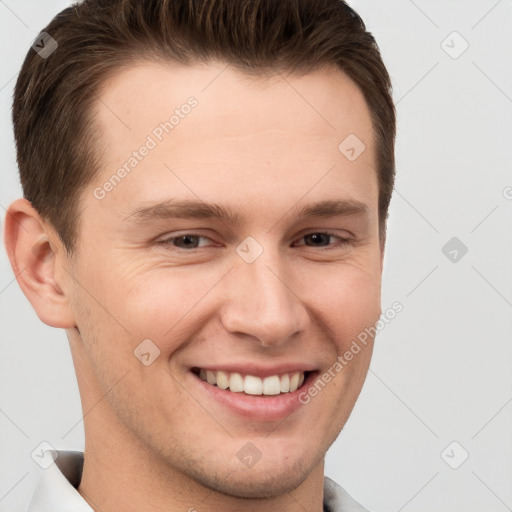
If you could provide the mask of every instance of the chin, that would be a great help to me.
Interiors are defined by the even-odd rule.
[[[295,453],[293,458],[289,456],[276,456],[271,459],[264,460],[264,457],[257,462],[251,467],[246,467],[238,460],[231,462],[225,459],[218,459],[218,452],[215,457],[207,457],[200,460],[195,460],[193,464],[181,462],[179,471],[200,485],[217,493],[235,498],[256,499],[273,498],[294,491],[303,483],[323,459],[321,456],[317,462],[303,453]]]
[[[307,479],[313,468],[308,469],[298,462],[286,464],[282,462],[272,465],[265,465],[258,469],[258,464],[251,468],[237,468],[233,470],[226,469],[224,476],[218,470],[215,474],[203,475],[198,480],[199,474],[195,478],[199,483],[212,490],[234,498],[251,499],[264,499],[273,498],[293,491],[297,488]]]

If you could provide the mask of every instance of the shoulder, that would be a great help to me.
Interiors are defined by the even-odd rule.
[[[330,478],[326,476],[324,478],[324,506],[326,512],[370,512],[357,502],[349,495],[347,491]]]

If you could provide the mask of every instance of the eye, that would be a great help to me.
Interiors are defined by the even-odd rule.
[[[312,247],[327,247],[337,245],[344,245],[350,242],[349,240],[334,234],[326,232],[314,232],[316,233],[311,233],[304,236],[299,240],[305,240],[306,244],[298,244],[300,245],[304,245]],[[338,239],[338,244],[330,243],[332,239]]]
[[[173,248],[185,250],[191,250],[214,245],[214,243],[210,238],[197,234],[189,233],[185,233],[180,235],[166,238],[157,243],[169,248]],[[328,232],[315,232],[304,235],[299,241],[304,241],[304,243],[297,243],[294,245],[322,248],[320,247],[334,248],[348,244],[350,240]]]
[[[204,246],[209,244],[201,243],[205,241],[209,241],[211,240],[207,237],[188,233],[178,236],[167,238],[157,243],[159,243],[165,246],[172,246],[181,249],[193,249]]]

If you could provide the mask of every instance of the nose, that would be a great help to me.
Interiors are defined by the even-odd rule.
[[[285,261],[281,261],[278,251],[271,252],[266,249],[261,256],[251,263],[238,259],[235,264],[235,269],[231,272],[223,290],[225,299],[220,313],[221,321],[225,329],[234,334],[249,337],[266,347],[282,345],[301,332],[305,330],[309,317],[306,307],[295,289],[297,285],[293,278],[293,273]]]

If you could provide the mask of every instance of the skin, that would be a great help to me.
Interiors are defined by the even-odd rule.
[[[69,257],[53,229],[23,198],[11,204],[6,219],[6,246],[19,283],[42,322],[67,331],[82,401],[86,441],[84,471],[79,491],[95,511],[201,511],[322,511],[324,455],[347,421],[363,384],[371,357],[372,341],[312,400],[278,421],[243,417],[207,395],[189,368],[252,362],[265,367],[290,361],[311,366],[323,374],[350,346],[357,335],[379,319],[383,247],[379,240],[378,189],[370,114],[361,92],[347,76],[335,68],[323,68],[302,76],[286,74],[252,78],[224,64],[215,62],[187,67],[160,63],[137,63],[105,82],[94,114],[103,149],[99,176],[82,191],[77,253]],[[215,219],[162,218],[137,222],[125,221],[135,210],[169,199],[202,201],[232,208],[241,217],[234,225]],[[193,95],[199,104],[101,201],[93,195],[160,124]],[[323,200],[358,200],[367,208],[360,214],[295,219],[295,210]],[[364,142],[367,149],[352,163],[337,148],[351,132]],[[161,354],[147,367],[134,356],[134,349],[145,339],[151,339]],[[250,235],[264,250],[254,262],[246,263],[235,250]],[[247,468],[236,454],[249,441],[261,452],[261,460]],[[187,233],[202,237],[196,249],[160,241]],[[336,236],[312,239],[306,235],[327,232]]]

